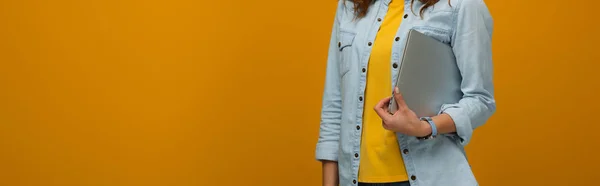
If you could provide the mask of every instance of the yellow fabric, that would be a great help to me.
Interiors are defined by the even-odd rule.
[[[367,79],[365,98],[365,107],[363,115],[363,130],[361,146],[361,156],[358,177],[358,182],[373,183],[379,183],[405,181],[409,179],[408,178],[395,133],[387,130],[383,129],[381,120],[372,108],[382,99],[391,95],[392,91],[391,84],[391,49],[398,29],[403,18],[404,1],[393,1],[389,6],[388,12],[383,20],[382,25],[375,39],[368,66]]]

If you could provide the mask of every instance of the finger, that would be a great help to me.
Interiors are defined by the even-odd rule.
[[[386,113],[390,113],[389,108],[389,100],[386,105],[385,104],[383,108]]]
[[[383,99],[380,101],[384,103],[383,104],[381,107],[384,111],[391,114],[389,111],[389,107],[392,97],[387,97]]]
[[[387,108],[387,107],[389,103],[390,99],[389,97],[381,100],[379,102],[374,108],[375,111],[379,116],[382,120],[384,122],[389,121],[391,117],[391,116],[387,110],[386,112]]]
[[[392,97],[387,97],[382,99],[376,104],[375,108],[381,108],[385,111],[387,111],[389,109],[389,105],[391,98]]]
[[[407,108],[409,108],[408,107],[398,87],[395,87],[394,92],[394,98],[398,106],[398,110],[403,110]]]

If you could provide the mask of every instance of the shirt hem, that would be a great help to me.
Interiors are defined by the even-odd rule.
[[[365,183],[391,183],[400,182],[409,181],[408,176],[406,175],[399,175],[397,176],[376,177],[360,178],[359,177],[358,182]]]

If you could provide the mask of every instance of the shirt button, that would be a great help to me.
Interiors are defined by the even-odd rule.
[[[398,67],[397,63],[395,63],[391,66],[393,66],[393,68],[397,68]]]
[[[372,46],[372,42],[370,42],[369,41],[368,46]]]
[[[404,17],[405,20],[408,16],[408,14],[405,14]]]
[[[380,18],[378,18],[377,21],[380,22],[383,20]]]
[[[356,184],[357,181],[355,180],[351,181],[354,183],[352,184]]]
[[[338,42],[338,47],[341,47],[341,42]]]
[[[396,37],[395,40],[395,41],[399,41],[400,39],[400,37]]]
[[[409,150],[408,149],[404,149],[403,152],[404,154],[408,154],[409,152]]]
[[[359,98],[359,101],[363,101],[363,97],[361,95]]]
[[[357,130],[360,130],[361,127],[358,125],[356,127]]]
[[[367,71],[366,70],[365,68],[362,68],[362,71],[363,73]]]
[[[359,155],[360,154],[356,153],[354,155],[357,159]]]
[[[416,180],[416,176],[414,175],[412,175],[411,178],[411,180],[414,180],[412,181]]]

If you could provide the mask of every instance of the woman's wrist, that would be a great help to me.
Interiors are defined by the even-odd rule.
[[[420,120],[418,136],[416,137],[425,137],[432,134],[432,128],[430,124],[426,121]]]

